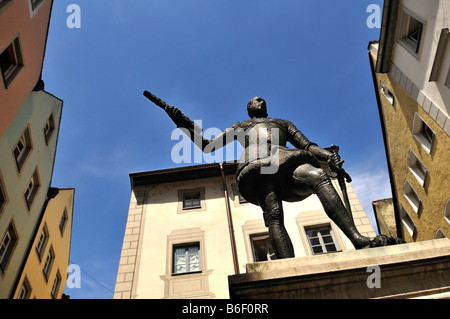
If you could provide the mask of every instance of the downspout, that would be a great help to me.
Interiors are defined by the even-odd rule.
[[[229,232],[231,245],[232,254],[235,274],[239,274],[239,268],[236,249],[236,245],[235,241],[233,224],[232,219],[228,193],[223,166],[223,162],[222,164],[220,161],[219,166],[221,173],[225,202],[227,215]]]

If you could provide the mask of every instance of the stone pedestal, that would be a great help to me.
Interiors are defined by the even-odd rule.
[[[298,299],[302,298],[319,299],[323,298],[332,299],[401,298],[450,298],[450,242],[448,238],[354,251],[349,251],[320,255],[247,264],[246,274],[229,276],[230,299],[270,299],[274,298],[289,299]]]

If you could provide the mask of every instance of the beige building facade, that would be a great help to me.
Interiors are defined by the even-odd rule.
[[[131,198],[114,295],[115,299],[148,298],[229,298],[228,276],[245,272],[247,264],[259,261],[272,260],[274,257],[260,208],[241,199],[237,188],[235,178],[236,163],[215,163],[130,174],[131,188]],[[312,196],[300,203],[284,203],[285,225],[293,243],[296,257],[312,256],[335,252],[355,250],[350,241],[326,215],[317,196]],[[362,235],[375,236],[375,232],[350,185],[347,185],[355,222]]]
[[[380,40],[369,44],[369,53],[388,163],[393,195],[393,211],[389,216],[397,225],[396,232],[408,242],[446,237],[450,236],[450,79],[450,2],[437,0],[426,1],[410,0],[386,0],[384,6]],[[381,218],[389,218],[385,212],[377,216]]]

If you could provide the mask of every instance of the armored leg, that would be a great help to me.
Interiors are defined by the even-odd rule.
[[[269,230],[269,235],[273,249],[278,259],[289,258],[294,258],[294,251],[292,243],[286,230],[284,224],[284,219],[282,203],[275,191],[274,188],[269,185],[265,185],[264,189],[265,191],[260,194],[258,201],[264,213],[264,221]]]
[[[363,236],[360,234],[355,225],[353,219],[348,213],[340,197],[332,184],[330,179],[326,173],[321,169],[316,168],[308,164],[306,164],[299,167],[294,173],[294,182],[299,187],[306,188],[317,195],[322,204],[325,211],[328,216],[344,233],[352,242],[356,249],[359,249],[370,245],[371,238]]]

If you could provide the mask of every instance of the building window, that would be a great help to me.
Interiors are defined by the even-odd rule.
[[[14,78],[15,78],[23,66],[22,56],[20,47],[19,38],[17,37],[9,46],[0,53],[0,67],[4,83],[6,88],[9,87]]]
[[[31,294],[31,287],[27,279],[28,278],[25,278],[17,296],[17,299],[29,299]]]
[[[6,268],[11,257],[17,242],[17,234],[14,227],[12,223],[9,226],[0,243],[0,268],[3,273],[5,272]]]
[[[272,247],[271,240],[270,242],[269,234],[265,233],[267,234],[251,235],[250,238],[254,262],[267,261],[277,259]]]
[[[58,294],[61,282],[61,276],[59,270],[58,270],[53,283],[51,292],[51,296],[54,300],[55,299],[58,297]]]
[[[425,122],[416,112],[413,120],[413,124],[412,131],[414,137],[430,155],[435,136],[434,132],[426,122]]]
[[[380,84],[380,88],[382,92],[387,99],[391,105],[394,105],[394,96],[392,92],[388,89],[386,87],[384,83],[382,81]]]
[[[184,194],[183,197],[183,209],[201,208],[200,197],[200,192],[194,192],[196,193]]]
[[[414,189],[411,185],[408,180],[405,180],[404,187],[404,195],[408,201],[415,212],[418,213],[421,205],[421,201],[420,198]]]
[[[338,251],[339,249],[331,227],[330,228],[330,225],[315,227],[309,227],[305,228],[305,229],[310,245],[313,254],[318,254]]]
[[[6,7],[7,4],[12,2],[10,1],[12,0],[0,0],[0,12],[1,14],[1,10]]]
[[[36,245],[36,251],[40,260],[41,260],[47,243],[48,242],[49,234],[46,225],[44,225]]]
[[[439,77],[446,51],[448,40],[450,37],[450,32],[448,28],[446,28],[441,30],[441,32],[436,50],[435,58],[433,64],[430,74],[429,82],[430,81],[438,81]]]
[[[48,144],[50,139],[53,134],[54,130],[54,121],[53,114],[51,114],[44,127],[44,135],[47,146]]]
[[[449,70],[445,84],[450,90],[450,67]]]
[[[50,247],[50,249],[45,260],[43,268],[43,273],[46,280],[48,281],[48,280],[53,263],[55,256],[53,249],[53,247]]]
[[[423,35],[424,20],[423,20],[418,17],[411,11],[404,7],[403,6],[400,18],[400,22],[399,37],[398,42],[407,50],[416,57],[418,57]]]
[[[33,12],[44,0],[30,0]]]
[[[413,221],[407,212],[403,205],[402,204],[400,211],[400,216],[403,224],[406,229],[411,237],[413,237],[416,228]]]
[[[63,233],[64,235],[64,231],[68,218],[67,210],[65,209],[64,209],[59,225],[59,229],[62,237]]]
[[[427,169],[424,164],[420,161],[416,154],[411,150],[410,151],[408,157],[408,165],[409,169],[416,179],[417,179],[421,186],[424,186],[425,180],[427,173]]]
[[[39,181],[37,169],[36,169],[32,177],[28,183],[24,193],[25,199],[29,210],[31,210],[31,207],[33,203],[37,193],[39,189]]]
[[[442,230],[440,229],[442,228],[438,228],[438,229],[435,234],[435,239],[437,239],[446,238],[446,237]]]
[[[18,170],[20,172],[23,167],[25,162],[29,155],[32,149],[32,144],[30,130],[29,126],[26,127],[26,128],[15,145],[13,149],[14,158],[15,158]]]
[[[200,258],[200,247],[199,243],[194,243],[186,245],[178,245],[173,247],[173,258],[174,262],[173,269],[173,274],[179,274],[184,273],[197,272],[201,271]]]
[[[444,209],[444,217],[449,224],[450,222],[450,198],[449,198],[446,203]]]
[[[4,189],[3,183],[0,176],[0,217],[3,210],[3,209],[6,205],[6,195]]]
[[[201,188],[178,190],[178,203],[179,201],[178,209],[178,213],[182,213],[187,212],[191,210],[206,210],[205,197],[205,187],[199,187]]]

